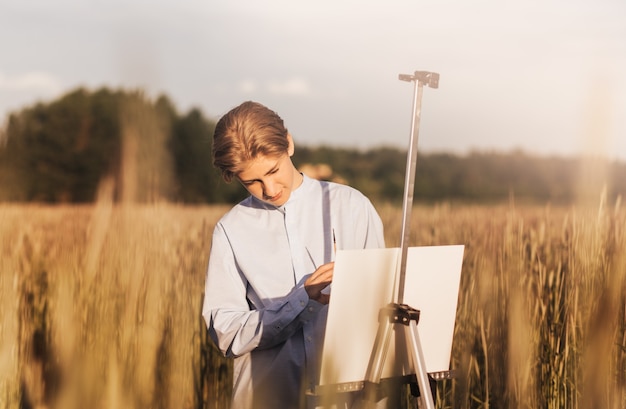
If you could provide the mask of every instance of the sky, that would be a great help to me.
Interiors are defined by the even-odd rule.
[[[601,155],[626,161],[626,3],[622,0],[543,0],[512,1],[306,0],[0,0],[0,124],[6,121],[7,115],[39,102],[49,102],[78,87],[142,89],[151,97],[167,94],[181,113],[197,107],[209,118],[216,119],[241,102],[254,99],[280,113],[297,144],[363,148],[386,146],[408,148],[413,111],[414,83],[400,81],[397,76],[423,70],[440,74],[439,89],[423,87],[417,151],[464,154],[474,151],[519,151],[546,156]]]

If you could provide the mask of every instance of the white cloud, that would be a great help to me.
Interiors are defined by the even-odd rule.
[[[311,95],[312,91],[311,87],[308,82],[304,79],[299,77],[294,77],[286,80],[280,81],[270,81],[267,85],[267,89],[271,94],[280,95],[305,96]]]
[[[271,80],[264,82],[260,82],[256,80],[247,78],[236,83],[236,88],[238,92],[248,95],[261,92],[279,96],[310,96],[312,93],[312,88],[308,81],[300,77],[291,77],[291,78],[280,80]]]
[[[12,77],[7,76],[0,72],[0,90],[23,91],[49,93],[58,93],[63,87],[60,81],[49,73],[32,71]]]
[[[246,94],[251,94],[257,91],[258,87],[256,81],[249,79],[245,79],[237,84],[237,88],[241,93]]]

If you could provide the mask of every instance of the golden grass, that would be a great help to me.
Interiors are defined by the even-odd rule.
[[[223,212],[222,208],[206,209],[180,208],[175,206],[125,207],[115,208],[105,203],[94,207],[1,206],[0,230],[2,239],[0,289],[2,296],[2,326],[0,334],[0,355],[3,367],[0,384],[0,407],[18,407],[18,397],[37,407],[82,408],[86,407],[137,408],[153,407],[172,408],[196,407],[194,402],[207,393],[209,379],[198,371],[208,369],[198,363],[208,359],[206,338],[200,312],[205,267],[213,224]]]
[[[231,374],[229,364],[218,356],[208,340],[200,314],[205,270],[213,226],[227,207],[185,207],[165,204],[112,206],[110,200],[100,200],[95,206],[72,206],[0,205],[0,408],[192,408],[227,408]],[[438,407],[471,408],[626,408],[626,212],[619,203],[586,208],[440,205],[414,208],[411,245],[466,244],[452,363],[460,372],[459,378],[439,385]],[[401,210],[390,206],[379,206],[389,246],[399,245]],[[105,182],[100,193],[103,198],[111,195]]]

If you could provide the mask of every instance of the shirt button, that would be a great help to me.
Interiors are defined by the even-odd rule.
[[[305,302],[301,300],[300,303],[301,306],[304,306],[305,304]]]
[[[314,310],[314,308],[313,307],[309,307],[308,310],[309,312],[313,312]]]
[[[306,337],[307,342],[312,342],[312,338],[309,336]]]

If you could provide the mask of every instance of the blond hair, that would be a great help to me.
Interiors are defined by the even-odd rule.
[[[239,173],[244,170],[245,164],[259,156],[279,156],[289,151],[288,131],[279,115],[262,104],[251,101],[247,101],[232,109],[219,120],[215,128],[212,151],[214,166],[220,170],[225,181],[229,182]]]

